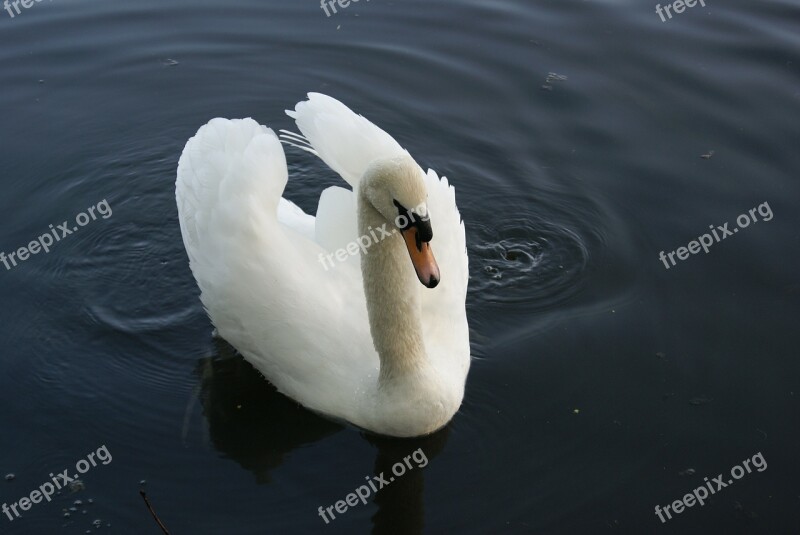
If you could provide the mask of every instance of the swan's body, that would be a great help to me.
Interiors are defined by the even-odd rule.
[[[333,98],[312,93],[291,112],[310,149],[349,183],[353,190],[331,186],[321,194],[316,219],[281,197],[288,178],[283,147],[273,131],[251,120],[214,119],[189,140],[178,165],[176,195],[183,238],[202,301],[220,336],[232,344],[283,393],[310,409],[381,434],[396,436],[425,435],[445,426],[461,405],[470,358],[465,302],[468,274],[464,227],[455,204],[454,189],[430,170],[426,175],[392,137]],[[403,206],[410,211],[420,207],[430,213],[430,223],[415,224],[398,232],[395,219]],[[362,236],[379,237],[364,253],[334,255]]]

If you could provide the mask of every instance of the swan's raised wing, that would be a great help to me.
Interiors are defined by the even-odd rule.
[[[308,93],[308,100],[300,102],[296,105],[294,110],[286,110],[287,115],[294,119],[300,131],[318,156],[332,169],[338,173],[356,192],[358,182],[369,164],[376,158],[389,158],[407,153],[390,135],[362,116],[355,113],[338,100],[320,93]]]
[[[324,250],[311,239],[310,217],[282,197],[288,174],[282,146],[273,132],[250,119],[234,120],[214,119],[188,141],[178,164],[176,195],[182,233],[191,268],[201,290],[201,300],[222,337],[231,343],[284,393],[317,411],[352,415],[357,396],[352,387],[366,381],[360,375],[377,374],[378,360],[372,344],[352,342],[370,340],[366,309],[359,271],[342,266],[327,269],[317,258]]]
[[[273,131],[251,119],[231,120],[216,118],[205,125],[188,141],[179,161],[176,184],[176,197],[184,242],[193,270],[198,267],[202,273],[216,276],[215,269],[221,269],[224,263],[219,262],[218,254],[225,249],[236,246],[236,241],[228,239],[231,235],[245,234],[240,240],[258,238],[258,230],[266,227],[268,216],[276,217],[278,207],[288,176],[284,153]],[[202,290],[204,281],[198,279]]]

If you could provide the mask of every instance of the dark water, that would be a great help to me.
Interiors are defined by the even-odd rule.
[[[1,501],[11,504],[105,445],[113,459],[80,476],[84,488],[34,505],[13,522],[0,513],[0,534],[160,533],[138,493],[143,481],[153,506],[172,534],[355,533],[587,533],[800,533],[800,482],[799,233],[800,4],[795,1],[707,1],[662,23],[652,1],[361,1],[327,18],[315,1],[52,1],[36,3],[13,18],[0,10],[1,139],[0,250],[8,254],[105,199],[113,214],[96,218],[52,247],[8,270],[0,264],[2,359],[0,363],[0,474]],[[466,225],[471,264],[468,310],[474,359],[463,407],[448,428],[429,438],[402,441],[379,439],[321,419],[274,392],[228,347],[214,342],[182,246],[173,194],[176,163],[185,142],[210,117],[252,117],[277,129],[293,127],[283,112],[309,91],[322,91],[342,100],[395,136],[421,163],[451,178]],[[326,525],[317,514],[419,447],[430,461]],[[338,181],[324,165],[288,148],[292,176],[287,195],[313,213],[320,190]],[[655,512],[710,480],[760,453],[768,468],[751,473],[662,524]],[[702,251],[667,270],[658,255],[682,246],[765,203],[772,214]]]

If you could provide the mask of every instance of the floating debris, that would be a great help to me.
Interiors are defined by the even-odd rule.
[[[757,519],[759,515],[754,511],[745,508],[739,501],[735,501],[734,504],[735,517],[749,521]]]
[[[155,521],[161,529],[165,535],[169,534],[168,530],[158,516],[152,506],[144,490],[140,490],[140,494],[145,504],[152,516]]]
[[[69,490],[73,493],[80,491],[85,489],[85,485],[81,480],[77,479],[69,483]]]
[[[713,400],[709,398],[700,397],[696,397],[689,400],[689,404],[696,406],[699,406],[704,405],[709,403]]]
[[[169,58],[162,60],[162,65],[167,67],[172,66],[178,65],[180,63],[178,62],[179,61]]]
[[[714,154],[714,150],[710,150],[709,152],[700,156],[703,159],[707,159],[705,160],[711,159],[711,158]]]
[[[696,470],[692,468],[688,468],[679,472],[678,473],[679,476],[690,476],[695,474]]]
[[[100,519],[95,519],[92,524],[93,524],[93,527],[97,529],[101,528],[103,524],[103,521]]]
[[[74,506],[79,506],[83,505],[83,504],[82,500],[78,500],[80,499],[76,500],[73,503]]]
[[[578,409],[573,409],[573,414],[577,414],[576,415],[580,413],[580,410]]]
[[[549,72],[546,78],[545,82],[541,87],[541,89],[549,91],[553,90],[552,82],[559,82],[567,80],[567,76],[558,74],[553,72]]]
[[[10,474],[5,475],[5,480],[10,482],[14,480],[16,476],[12,473],[8,473]]]
[[[140,486],[143,486],[147,484],[147,481],[143,479],[139,482]]]
[[[488,265],[484,267],[484,272],[491,276],[492,279],[498,280],[502,278],[502,276],[500,272],[497,268],[493,266]]]
[[[655,355],[660,359],[664,359],[666,358],[666,354],[663,352],[657,352]]]

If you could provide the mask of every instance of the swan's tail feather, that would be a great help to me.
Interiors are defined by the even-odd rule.
[[[377,158],[390,158],[407,153],[390,135],[362,116],[355,113],[336,99],[319,93],[308,93],[308,100],[299,102],[293,110],[286,110],[287,115],[294,119],[305,140],[320,158],[355,189],[359,180],[370,163]]]

